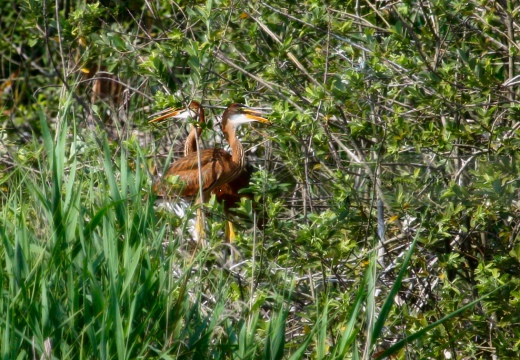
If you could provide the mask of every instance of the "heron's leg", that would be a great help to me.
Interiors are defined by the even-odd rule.
[[[229,265],[234,265],[237,260],[239,259],[237,249],[232,245],[236,237],[236,232],[235,234],[233,223],[228,220],[225,225],[225,237],[226,249],[224,252],[224,256],[225,262],[229,262]]]
[[[233,243],[235,238],[236,238],[236,233],[235,233],[233,224],[231,221],[227,221],[226,223],[225,230],[225,238],[226,242]]]
[[[202,246],[206,246],[205,231],[204,216],[203,207],[203,203],[200,198],[198,198],[196,204],[200,205],[197,210],[196,217],[195,231],[197,239],[196,239]]]

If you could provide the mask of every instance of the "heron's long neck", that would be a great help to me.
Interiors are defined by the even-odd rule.
[[[190,128],[190,132],[187,138],[186,139],[184,146],[184,156],[186,156],[192,153],[197,152],[197,138],[198,138],[200,142],[200,137],[202,133],[202,129],[201,127],[195,128],[195,126],[191,125]],[[204,117],[204,113],[200,109],[199,118],[199,124],[200,124],[204,123],[205,119]]]
[[[245,157],[243,148],[240,142],[236,136],[235,129],[233,126],[229,126],[225,132],[227,135],[228,141],[231,148],[232,162],[240,172],[244,168],[245,164]]]
[[[187,138],[186,139],[184,146],[184,156],[186,156],[197,151],[197,143],[196,138],[198,137],[200,141],[200,136],[202,132],[202,128],[196,128],[192,125],[191,124],[191,129],[189,134]]]

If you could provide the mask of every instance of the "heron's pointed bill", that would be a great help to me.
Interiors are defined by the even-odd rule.
[[[153,119],[149,121],[149,124],[153,123],[157,123],[169,118],[183,119],[194,116],[194,111],[188,108],[169,108],[167,109],[166,109],[151,115],[150,117],[154,117]]]
[[[264,113],[260,111],[251,109],[242,109],[242,113],[243,112],[245,117],[254,121],[256,121],[267,124],[271,124],[271,122],[267,119],[263,117],[259,116],[261,115],[265,114]]]

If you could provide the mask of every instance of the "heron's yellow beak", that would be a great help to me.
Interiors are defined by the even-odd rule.
[[[169,108],[153,114],[148,117],[152,117],[154,118],[149,121],[150,125],[152,123],[157,123],[169,118],[178,116],[185,111],[189,111],[186,109]]]
[[[244,114],[247,118],[267,124],[271,124],[271,122],[267,119],[259,115],[263,115],[263,112],[256,110],[244,108],[242,110]]]

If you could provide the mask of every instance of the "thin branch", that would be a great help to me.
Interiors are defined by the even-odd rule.
[[[232,67],[241,72],[260,83],[268,88],[276,94],[288,102],[301,112],[305,111],[299,105],[285,95],[280,91],[276,89],[279,85],[271,83],[251,73],[239,66],[221,52],[219,51],[215,53],[216,58],[217,58],[224,63]]]
[[[105,80],[114,82],[121,85],[130,90],[144,97],[148,100],[152,101],[153,97],[135,88],[134,88],[127,84],[123,82],[113,78],[109,77],[100,77],[96,76],[89,79],[82,80],[77,83],[83,83],[98,80]],[[113,75],[107,72],[98,72],[98,74],[102,74]]]
[[[287,56],[300,71],[305,74],[310,81],[316,86],[323,87],[323,84],[320,84],[305,68],[291,52],[287,50],[286,53]],[[277,35],[272,32],[266,25],[257,18],[248,13],[248,15],[276,42],[280,45],[283,45],[283,42],[279,39]]]

